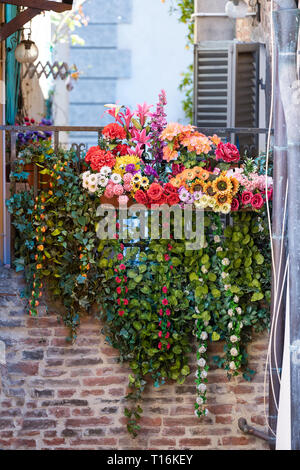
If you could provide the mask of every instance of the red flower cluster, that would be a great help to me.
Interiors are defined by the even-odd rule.
[[[264,204],[264,199],[261,193],[259,192],[254,194],[250,191],[245,191],[242,193],[241,200],[243,205],[251,205],[253,209],[257,209],[258,210],[262,208]]]
[[[215,152],[216,158],[218,160],[222,160],[225,162],[230,163],[234,163],[239,161],[240,159],[240,155],[239,151],[236,146],[230,143],[223,144],[225,143],[220,142]]]
[[[129,147],[125,144],[118,144],[112,151],[113,154],[115,155],[124,156],[128,154],[128,151]]]
[[[163,186],[158,183],[152,183],[147,191],[139,190],[135,193],[135,198],[138,203],[149,206],[152,204],[156,204],[160,205],[167,204],[171,206],[179,203],[180,200],[178,194],[178,189],[171,184],[167,183]]]
[[[103,166],[107,166],[111,168],[113,168],[116,162],[114,155],[110,152],[107,152],[103,150],[98,146],[96,147],[91,147],[87,153],[85,159],[86,162],[90,164],[92,170],[99,172]]]
[[[123,127],[115,123],[108,124],[110,125],[105,126],[102,132],[103,135],[106,139],[111,140],[122,140],[126,139],[126,132]]]

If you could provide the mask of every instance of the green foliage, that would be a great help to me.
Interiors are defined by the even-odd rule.
[[[54,152],[49,143],[31,147],[22,153],[12,179],[18,182],[18,191],[6,202],[17,232],[15,266],[18,271],[24,270],[28,285],[29,308],[32,314],[32,302],[40,298],[36,289],[37,279],[44,281],[54,298],[62,300],[64,307],[63,320],[70,330],[69,341],[75,341],[81,318],[88,315],[93,315],[104,323],[103,331],[108,342],[119,351],[120,362],[128,361],[132,370],[129,379],[130,392],[127,397],[134,405],[124,411],[128,419],[128,430],[134,437],[137,433],[142,410],[138,403],[147,384],[151,380],[158,387],[167,380],[174,380],[181,384],[189,374],[188,356],[191,351],[191,336],[196,318],[207,324],[206,331],[212,341],[227,339],[229,317],[227,313],[233,303],[223,287],[222,272],[227,274],[226,282],[231,285],[231,292],[238,295],[243,314],[242,347],[239,360],[243,367],[247,367],[247,357],[243,347],[251,338],[252,329],[259,332],[268,326],[268,305],[270,294],[270,255],[267,226],[264,215],[254,212],[233,213],[233,225],[225,228],[219,243],[221,250],[216,250],[213,225],[220,222],[220,215],[208,212],[205,217],[205,246],[199,250],[186,250],[185,240],[145,240],[141,247],[128,243],[122,262],[126,267],[128,305],[123,316],[119,315],[118,297],[115,270],[120,263],[116,255],[122,251],[120,240],[99,240],[95,232],[96,225],[99,220],[96,215],[99,199],[82,190],[76,156],[71,152]],[[35,201],[32,189],[21,183],[28,178],[22,167],[31,160],[35,162],[42,174],[49,176],[51,188],[44,186]],[[168,306],[171,312],[171,317],[161,316],[163,286],[167,288]],[[41,242],[44,247],[38,256],[42,266],[39,270],[36,258]],[[44,227],[43,240],[37,239],[37,231]],[[216,361],[220,367],[224,367],[224,360],[220,357]],[[227,257],[231,262],[224,267],[221,262]],[[245,369],[247,381],[251,373]],[[163,331],[163,338],[159,338],[158,332]],[[166,330],[171,334],[165,337]]]

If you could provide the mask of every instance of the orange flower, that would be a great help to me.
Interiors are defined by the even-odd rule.
[[[202,173],[200,178],[204,181],[207,181],[209,179],[210,173],[206,170],[202,170]]]
[[[182,174],[183,178],[186,180],[192,181],[195,177],[196,175],[194,169],[185,169]]]
[[[169,162],[172,160],[176,160],[178,157],[178,152],[175,150],[170,149],[169,146],[165,146],[163,150],[163,159]]]
[[[40,251],[43,251],[44,250],[44,246],[42,245],[38,245],[37,249]]]
[[[221,142],[221,138],[219,138],[215,133],[213,136],[209,137],[214,145],[217,146],[219,146],[217,145]]]
[[[40,264],[39,264],[35,267],[39,270],[40,269],[42,269],[42,265]]]

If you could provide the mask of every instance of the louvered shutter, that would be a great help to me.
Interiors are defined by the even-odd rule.
[[[236,70],[235,75],[235,116],[234,127],[255,128],[259,127],[259,44],[236,44],[235,49]],[[253,136],[240,134],[238,137],[239,141],[238,143],[242,152],[251,155],[257,151],[258,145],[258,136]]]
[[[230,44],[222,48],[218,45],[220,47],[212,48],[200,46],[196,46],[195,51],[195,81],[194,118],[195,124],[199,127],[230,127],[229,104],[230,97],[229,90],[231,86],[229,71],[230,69]]]
[[[210,127],[220,128],[233,127],[254,128],[259,127],[259,44],[249,43],[243,44],[229,41],[222,44],[218,42],[209,42],[201,44],[195,46],[194,107],[194,123],[197,127],[204,128]],[[242,153],[246,152],[250,155],[258,150],[258,138],[245,134],[240,134],[235,137]]]

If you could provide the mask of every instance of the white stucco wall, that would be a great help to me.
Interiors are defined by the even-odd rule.
[[[186,50],[186,41],[187,25],[179,23],[175,14],[170,15],[169,10],[171,2],[167,0],[164,5],[160,0],[132,0],[132,20],[130,24],[119,24],[118,29],[118,48],[131,50],[131,74],[130,78],[119,79],[117,83],[117,102],[128,105],[134,108],[137,103],[143,103],[156,104],[159,91],[163,88],[167,91],[168,105],[167,109],[169,121],[186,122],[181,103],[183,96],[178,89],[182,74],[193,61],[193,49]]]

